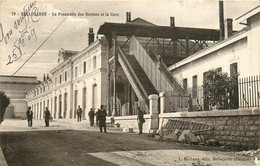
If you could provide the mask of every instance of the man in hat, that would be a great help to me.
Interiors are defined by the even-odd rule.
[[[30,106],[29,108],[28,106],[28,109],[26,113],[28,122],[28,127],[32,127],[32,123],[33,113]]]
[[[77,111],[77,118],[78,116],[77,121],[79,122],[80,121],[81,123],[81,116],[83,111],[82,110],[80,107],[80,106],[79,104]]]
[[[94,114],[95,114],[92,108],[91,108],[88,114],[90,123],[90,126],[93,127],[94,123]]]
[[[101,109],[99,109],[98,114],[98,118],[100,130],[100,132],[102,132],[102,128],[104,128],[104,132],[106,133],[106,117],[107,115],[105,109],[104,110],[103,105],[101,105]]]
[[[45,127],[49,127],[49,123],[50,115],[51,115],[49,109],[48,111],[48,107],[46,107],[46,110],[44,112],[45,123]]]

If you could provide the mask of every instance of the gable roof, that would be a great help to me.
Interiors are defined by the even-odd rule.
[[[59,56],[60,56],[65,60],[74,55],[78,53],[79,51],[66,50],[65,51],[62,47],[59,52]]]
[[[156,26],[156,25],[143,19],[138,17],[138,18],[135,19],[130,22],[126,22],[126,24],[132,24],[145,25]]]

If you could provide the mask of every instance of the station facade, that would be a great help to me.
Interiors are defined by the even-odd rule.
[[[104,39],[98,39],[94,42],[94,36],[93,29],[90,27],[89,38],[89,45],[81,51],[75,51],[60,49],[58,57],[58,65],[50,71],[50,78],[49,75],[44,78],[42,83],[29,91],[27,95],[27,100],[28,104],[33,110],[35,119],[42,119],[44,111],[47,106],[51,113],[51,114],[54,119],[67,119],[76,118],[76,111],[79,105],[83,111],[83,118],[85,118],[91,108],[98,109],[102,105],[106,105],[106,91],[107,69],[106,47]]]

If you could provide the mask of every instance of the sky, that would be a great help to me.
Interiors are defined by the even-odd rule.
[[[169,26],[171,16],[175,16],[175,26],[180,27],[189,27],[219,29],[218,1],[214,0],[150,0],[140,1],[142,0],[130,1],[110,1],[106,0],[92,1],[68,1],[56,0],[42,1],[33,0],[29,1],[25,0],[1,0],[0,6],[0,75],[12,75],[16,72],[16,76],[20,75],[25,76],[37,76],[39,80],[52,69],[57,65],[58,53],[60,49],[80,51],[87,47],[88,43],[88,36],[89,28],[94,28],[94,33],[96,34],[100,25],[106,22],[124,23],[126,20],[126,12],[131,12],[131,16],[132,20],[138,17],[142,18],[157,25],[165,26]],[[248,0],[246,1],[230,0],[224,2],[224,18],[231,18],[234,20],[243,14],[257,6],[260,5],[260,0]],[[22,19],[21,13],[25,10],[42,12],[46,12],[48,16],[29,16]],[[58,16],[59,11],[61,13],[69,13],[74,12],[77,16]],[[234,22],[234,30],[239,30],[245,27]],[[95,13],[99,16],[86,16],[85,13]],[[102,13],[107,13],[109,16],[102,16]],[[25,63],[25,64],[17,73],[16,71]],[[78,13],[83,13],[83,16],[78,16]],[[33,57],[28,60],[31,55]]]

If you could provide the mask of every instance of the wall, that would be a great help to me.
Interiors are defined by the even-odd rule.
[[[249,43],[249,45],[251,48],[253,57],[251,57],[253,62],[255,63],[250,66],[247,67],[254,67],[255,72],[256,72],[260,73],[260,46],[259,48],[260,44],[260,13],[258,13],[258,14],[254,16],[248,20],[248,23],[250,23],[250,35],[248,39]]]
[[[215,69],[220,67],[222,68],[222,72],[226,72],[230,74],[230,64],[234,63],[238,63],[238,72],[240,73],[240,77],[244,77],[252,74],[251,69],[245,67],[247,66],[244,65],[249,65],[252,61],[248,58],[251,57],[249,50],[248,52],[247,43],[247,38],[244,38],[240,40],[219,50],[210,53],[203,57],[196,59],[188,63],[186,63],[179,67],[172,70],[173,75],[182,83],[183,79],[187,78],[188,82],[188,87],[192,87],[192,77],[196,75],[197,75],[197,78],[198,86],[201,86],[203,83],[203,73],[206,72],[211,69]]]
[[[205,112],[194,112],[166,113],[160,114],[160,128],[166,124],[169,118],[174,119],[191,121],[192,122],[196,122],[210,124],[214,124],[214,130],[206,132],[202,135],[207,139],[213,138],[219,141],[220,145],[231,146],[243,147],[245,149],[255,149],[259,148],[260,140],[260,108],[253,108],[251,109],[229,110],[203,111]]]
[[[26,99],[26,95],[27,91],[36,86],[37,86],[38,82],[37,78],[36,77],[16,76],[0,76],[0,91],[4,91],[9,98],[10,96],[10,104],[6,111],[5,118],[26,118],[27,104]]]
[[[126,128],[124,127],[133,128],[134,132],[139,132],[138,126],[137,115],[132,115],[134,116],[127,116],[117,117],[113,118],[115,119],[115,124],[119,123],[120,124],[120,128]],[[145,133],[149,133],[151,126],[151,115],[144,115],[145,123],[143,125],[143,132]]]

